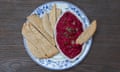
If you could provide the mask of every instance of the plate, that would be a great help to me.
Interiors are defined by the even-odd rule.
[[[28,54],[32,59],[32,60],[41,66],[47,68],[47,69],[58,70],[62,70],[70,68],[76,65],[77,64],[79,64],[85,57],[88,53],[89,52],[92,41],[92,38],[90,38],[87,42],[83,44],[81,53],[79,57],[78,57],[73,61],[68,60],[68,59],[61,54],[60,53],[55,56],[51,58],[45,59],[39,59],[33,56],[29,50],[26,39],[24,37],[23,39],[24,45],[26,50]],[[68,2],[60,1],[52,1],[54,2],[49,2],[39,6],[39,7],[34,10],[31,14],[36,14],[40,16],[38,17],[42,17],[46,11],[48,14],[52,8],[52,6],[55,4],[58,6],[56,7],[62,9],[63,12],[67,11],[71,11],[79,18],[83,25],[83,29],[86,29],[89,25],[89,21],[87,17],[81,9],[74,5]]]

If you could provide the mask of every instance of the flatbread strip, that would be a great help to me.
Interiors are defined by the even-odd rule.
[[[56,16],[57,18],[56,13],[56,4],[54,4],[51,11],[50,10],[49,16],[49,20],[53,30],[54,32],[54,27],[57,19]]]
[[[48,58],[46,54],[45,54],[41,48],[41,47],[36,46],[37,41],[38,42],[36,38],[32,36],[31,35],[31,31],[29,29],[28,24],[24,23],[23,25],[22,32],[23,36],[26,38],[28,46],[30,51],[35,57],[40,58]],[[33,40],[33,41],[32,42],[32,40]]]
[[[45,30],[43,26],[42,19],[36,15],[34,14],[29,16],[28,15],[27,19],[30,23],[31,21],[31,23],[35,28],[36,26],[36,29],[46,37],[49,42],[53,45],[55,45],[55,41],[54,41],[53,37],[50,36]]]
[[[56,14],[57,12],[56,16],[57,20],[55,21],[57,21],[62,13],[62,10],[57,8]]]
[[[32,43],[38,47],[40,47],[38,48],[43,50],[42,54],[44,52],[47,56],[48,58],[53,56],[57,54],[58,52],[57,48],[56,48],[47,41],[44,37],[44,36],[41,35],[29,22],[28,27],[29,25],[29,31],[28,29],[29,33],[27,32],[26,32],[22,35],[26,36],[24,37],[30,41],[30,39]]]
[[[45,13],[42,18],[42,22],[44,30],[53,38],[53,33],[51,25],[49,20],[48,15],[49,14]]]
[[[94,20],[88,28],[83,32],[82,33],[77,39],[76,42],[78,44],[83,44],[84,43],[95,33],[97,24],[96,25],[96,20]]]
[[[59,17],[62,13],[62,10],[58,8],[57,8],[56,4],[54,4],[49,14],[49,19],[51,26],[54,32],[54,28],[56,23],[59,18]]]

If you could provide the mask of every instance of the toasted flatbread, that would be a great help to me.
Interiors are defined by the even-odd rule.
[[[56,13],[56,18],[58,21],[58,19],[62,13],[62,10],[57,8]]]
[[[24,23],[22,30],[23,37],[24,36],[27,40],[27,42],[29,49],[34,56],[40,58],[48,58],[44,51],[42,50],[41,46],[37,46],[36,44],[38,43],[38,39],[35,38],[30,30],[28,26],[28,24]]]
[[[23,36],[26,38],[29,49],[34,56],[38,58],[48,58],[52,57],[58,53],[59,52],[57,48],[55,46],[55,42],[53,37],[54,29],[56,22],[60,15],[61,15],[62,11],[61,9],[57,9],[56,6],[56,4],[54,4],[52,9],[49,14],[49,16],[47,13],[45,14],[40,18],[38,15],[34,14],[31,15],[27,17],[27,21],[26,22],[23,26],[22,31]]]
[[[52,45],[56,45],[55,44],[53,37],[50,36],[45,30],[43,26],[42,19],[43,18],[38,17],[38,16],[33,14],[33,15],[28,16],[27,19],[30,23],[31,21],[31,23],[39,32],[43,34]]]
[[[40,59],[44,58],[48,58],[46,54],[41,50],[40,49],[35,47],[31,42],[26,40],[28,47],[31,53],[37,58],[42,58]]]
[[[43,27],[46,32],[53,38],[53,30],[50,23],[47,12],[46,14],[43,15],[42,20]]]
[[[54,27],[57,19],[56,18],[56,4],[54,4],[51,11],[50,10],[49,17],[50,23],[52,27],[52,28],[54,32]]]
[[[50,45],[50,41],[49,43],[48,40],[40,33],[30,24],[29,23],[30,29],[32,33],[35,37],[36,38],[38,39],[38,43],[36,45],[38,44],[39,48],[41,45],[41,47],[45,53],[46,53],[48,58],[53,56],[57,54],[58,52],[57,48],[55,48],[55,46],[51,44]]]
[[[79,34],[81,35],[77,38],[76,43],[78,44],[82,44],[86,42],[90,37],[92,37],[96,30],[96,25],[97,27],[96,20],[94,20],[88,28],[83,32],[81,33],[83,34]]]

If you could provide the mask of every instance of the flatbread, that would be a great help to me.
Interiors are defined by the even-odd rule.
[[[31,30],[33,36],[34,35],[36,39],[37,38],[38,39],[38,43],[36,44],[38,46],[40,47],[40,45],[43,50],[47,55],[48,58],[53,56],[56,55],[58,52],[57,48],[55,48],[55,46],[50,44],[50,42],[47,41],[47,39],[41,34],[31,24],[28,25],[30,26],[30,30]],[[38,44],[38,45],[37,44]]]
[[[42,50],[40,50],[37,48],[30,42],[26,40],[28,47],[31,53],[37,58],[48,58]]]
[[[38,15],[34,14],[31,15],[27,17],[27,21],[26,22],[23,26],[22,31],[23,36],[26,38],[29,49],[34,56],[38,58],[48,58],[52,57],[58,53],[59,52],[57,48],[55,46],[55,42],[53,37],[54,29],[56,22],[60,15],[61,15],[62,11],[61,9],[57,9],[56,6],[56,4],[54,4],[52,9],[49,14],[49,16],[47,13],[45,14],[40,18]]]
[[[53,30],[50,23],[47,12],[46,14],[43,15],[42,20],[43,27],[46,32],[53,38]]]
[[[49,20],[53,30],[54,31],[55,24],[57,19],[56,16],[57,18],[56,13],[56,4],[54,4],[51,11],[50,10],[49,16]]]
[[[34,56],[38,58],[48,58],[44,51],[42,50],[41,46],[37,46],[36,44],[38,43],[38,40],[33,36],[31,31],[29,29],[28,24],[24,23],[22,30],[23,37],[24,36],[27,40],[27,42],[29,49]]]
[[[79,34],[81,35],[77,38],[76,43],[78,44],[82,44],[86,42],[90,37],[92,37],[96,30],[96,25],[97,27],[96,20],[94,20],[88,28],[83,32],[81,33],[83,34]]]
[[[57,8],[56,13],[57,18],[56,16],[57,19],[57,21],[62,13],[62,10]]]
[[[43,26],[42,18],[38,17],[38,16],[33,14],[33,15],[28,16],[27,19],[30,23],[31,21],[31,24],[40,32],[38,33],[42,33],[52,45],[55,45],[55,42],[52,36],[49,35],[45,30]]]

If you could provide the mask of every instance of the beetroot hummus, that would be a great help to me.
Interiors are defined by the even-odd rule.
[[[83,32],[82,24],[78,18],[72,13],[68,11],[69,12],[65,12],[61,18],[60,18],[56,27],[56,40],[59,47],[63,54],[69,58],[72,59],[78,55],[79,55],[82,49],[82,45],[78,44],[75,43],[76,40],[81,33],[82,32]]]

